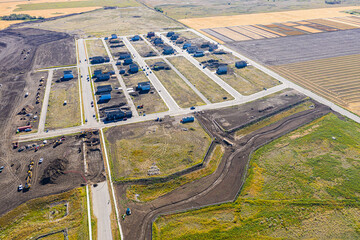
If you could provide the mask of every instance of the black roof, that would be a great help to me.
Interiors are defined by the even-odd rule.
[[[148,82],[142,82],[138,83],[138,86],[146,86],[150,85],[150,81],[146,81]]]
[[[112,86],[110,85],[101,85],[103,86],[99,86],[98,85],[97,90],[112,89]]]

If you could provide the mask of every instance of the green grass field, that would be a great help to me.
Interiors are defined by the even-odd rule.
[[[48,196],[28,201],[11,211],[0,217],[0,239],[36,239],[40,236],[46,234],[63,230],[67,228],[68,229],[69,239],[88,239],[89,237],[87,213],[86,194],[85,188],[79,188],[61,194]],[[43,239],[64,239],[64,233],[49,236]],[[95,219],[92,219],[92,226],[96,231],[96,223]],[[68,215],[66,215],[66,208],[65,203],[68,202]]]
[[[193,106],[197,106],[206,104],[202,100],[181,78],[181,77],[176,74],[176,72],[172,70],[167,70],[153,71],[153,72],[169,92],[174,99],[180,107],[185,108]],[[156,59],[151,59],[146,61],[149,66],[154,64],[160,60]]]
[[[19,11],[40,10],[55,9],[72,8],[93,7],[113,6],[120,7],[130,7],[139,6],[139,5],[136,1],[132,0],[91,0],[87,1],[72,1],[54,2],[40,3],[36,3],[22,4],[18,5],[15,11]]]
[[[193,64],[183,57],[173,57],[168,59],[174,66],[177,69],[212,103],[221,102],[234,99],[233,97],[216,83],[210,78],[200,70],[193,65]]]
[[[228,203],[173,215],[159,217],[153,227],[153,239],[302,239],[359,239],[360,209],[359,197],[360,193],[360,148],[358,144],[360,137],[360,125],[348,119],[342,120],[333,114],[329,114],[260,148],[252,156],[248,172],[248,177],[238,199],[233,203]]]
[[[131,185],[127,190],[127,198],[133,200],[144,201],[144,202],[153,200],[170,192],[185,184],[196,180],[204,177],[213,173],[217,168],[223,156],[224,149],[218,144],[211,154],[210,159],[207,165],[203,168],[193,172],[180,177],[174,179],[164,183],[157,183],[146,185]],[[135,197],[136,193],[140,196]]]
[[[59,82],[61,83],[54,82],[52,83],[47,112],[46,120],[45,125],[45,129],[49,129],[64,128],[70,127],[77,126],[81,124],[81,118],[78,80],[77,78],[66,82]],[[64,105],[64,100],[68,101],[66,105]]]
[[[132,125],[127,129],[123,129],[124,133],[114,139],[109,140],[109,135],[111,135],[111,129],[106,131],[107,142],[111,160],[111,172],[115,180],[123,180],[143,178],[148,178],[148,171],[155,162],[160,171],[160,175],[153,175],[156,177],[168,175],[202,162],[204,156],[210,144],[210,138],[197,122],[182,125],[175,123],[155,125],[145,127]],[[188,131],[185,131],[181,128],[188,128]]]

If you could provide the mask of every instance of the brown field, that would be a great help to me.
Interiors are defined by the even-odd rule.
[[[276,71],[287,78],[323,96],[339,105],[344,107],[360,115],[360,84],[359,80],[360,72],[360,55],[347,55],[349,56],[335,57],[318,60],[295,63],[271,67]]]
[[[306,26],[295,26],[293,27],[304,31],[306,31],[312,33],[319,33],[323,31],[310,27]]]
[[[179,21],[192,28],[199,30],[205,28],[227,27],[237,25],[245,25],[266,24],[270,24],[276,22],[301,21],[303,20],[314,19],[314,15],[318,18],[340,17],[349,15],[340,11],[351,10],[355,9],[359,7],[338,7],[334,8],[327,8],[304,10],[300,10],[279,12],[263,13],[249,14],[230,16],[223,16],[200,18],[180,19]]]
[[[248,30],[242,28],[238,26],[234,27],[229,27],[229,29],[230,29],[237,32],[241,34],[243,34],[254,39],[260,39],[264,38],[260,35],[252,32]]]
[[[360,27],[360,22],[356,22],[348,19],[349,18],[331,18],[330,20],[334,21],[338,21],[355,27]]]
[[[348,24],[332,21],[329,19],[314,19],[308,22],[310,22],[320,24],[331,27],[337,28],[343,30],[352,29],[356,28],[356,27],[348,25]]]
[[[245,29],[256,33],[267,38],[270,38],[279,37],[278,35],[268,32],[262,29],[258,28],[255,26],[237,26],[243,29]]]
[[[226,28],[217,28],[212,30],[215,31],[220,34],[224,35],[224,36],[233,40],[236,41],[252,40],[252,39],[241,34]]]

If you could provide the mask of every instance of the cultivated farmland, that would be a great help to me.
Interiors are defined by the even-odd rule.
[[[186,59],[182,57],[167,58],[174,66],[177,69],[212,103],[225,101],[233,99],[233,97],[223,89],[216,83],[206,75],[202,72]]]
[[[350,55],[341,57],[329,58],[312,61],[308,61],[296,63],[277,66],[272,67],[272,69],[287,78],[321,95],[337,104],[347,108],[355,113],[360,114],[360,84],[359,80],[360,72],[360,55]]]

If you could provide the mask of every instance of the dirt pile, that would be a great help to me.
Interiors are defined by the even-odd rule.
[[[50,184],[54,184],[58,178],[60,176],[66,173],[63,172],[66,170],[69,163],[69,161],[65,159],[55,159],[50,163],[46,169],[45,169],[40,182],[43,185]]]

